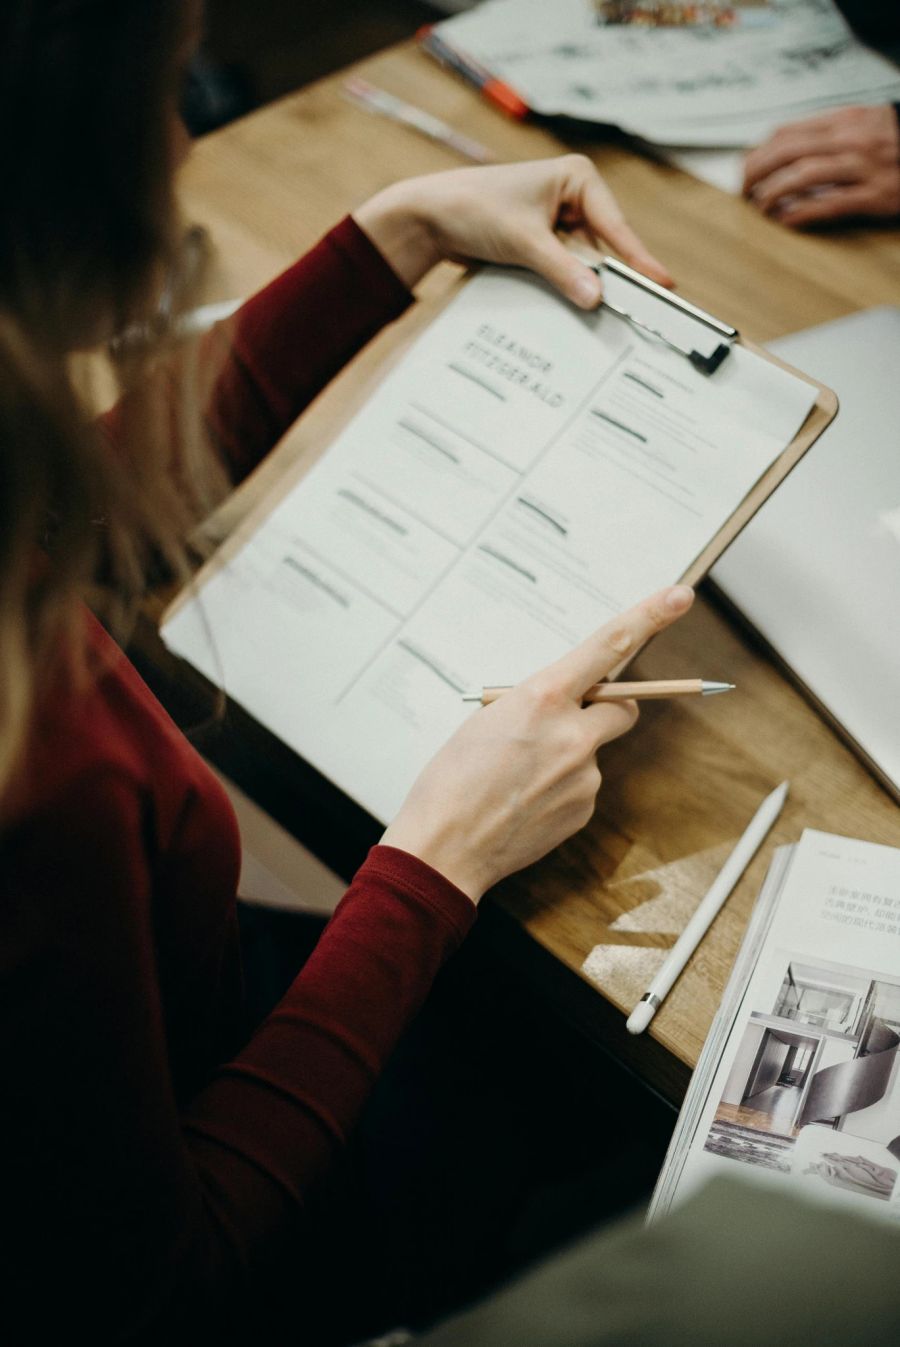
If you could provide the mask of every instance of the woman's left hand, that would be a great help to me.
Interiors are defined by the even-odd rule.
[[[560,241],[556,229],[579,230],[593,245],[613,249],[623,260],[658,283],[669,286],[674,282],[666,268],[650,253],[626,221],[617,202],[590,160],[579,153],[524,163],[454,170],[400,182],[378,193],[353,214],[357,222],[401,278],[410,288],[440,259],[485,261],[531,268],[582,309],[594,309],[601,299],[601,283],[596,273]]]

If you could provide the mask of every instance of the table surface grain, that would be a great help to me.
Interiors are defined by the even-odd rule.
[[[609,1041],[670,1096],[696,1061],[775,844],[796,840],[806,826],[900,845],[900,810],[836,735],[749,637],[703,592],[689,618],[655,641],[633,666],[635,678],[699,676],[733,681],[740,690],[726,697],[646,705],[636,730],[603,753],[604,785],[592,824],[547,860],[507,882],[493,899],[547,952],[625,1014],[630,1010],[760,801],[781,779],[791,780],[790,800],[775,827],[652,1023],[653,1044],[626,1043],[623,1017],[606,1015]],[[437,114],[511,161],[580,149],[597,163],[643,240],[670,266],[681,292],[760,342],[873,305],[900,301],[900,230],[849,227],[818,234],[795,234],[763,218],[745,202],[615,144],[580,139],[576,147],[535,126],[512,123],[409,43],[374,56],[354,67],[374,83]],[[329,226],[375,191],[400,177],[460,166],[453,152],[350,104],[340,93],[345,72],[321,81],[198,142],[180,180],[185,214],[209,227],[215,246],[209,298],[249,295],[312,244]],[[266,494],[303,473],[389,362],[395,361],[459,280],[458,269],[444,265],[423,284],[420,305],[375,342],[316,404],[220,516],[220,533],[262,509]],[[667,1057],[681,1072],[666,1077]]]

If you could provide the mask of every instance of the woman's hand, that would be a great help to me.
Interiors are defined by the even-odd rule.
[[[743,191],[761,210],[788,225],[801,226],[851,216],[892,217],[900,214],[900,130],[895,109],[889,105],[874,107],[847,107],[782,127],[746,158]]]
[[[589,159],[578,153],[556,158],[522,163],[454,170],[400,182],[379,193],[354,213],[354,217],[404,282],[411,287],[440,259],[479,260],[531,268],[582,309],[594,309],[602,297],[599,277],[557,238],[555,229],[578,230],[597,248],[612,248],[625,261],[664,286],[673,284],[669,272],[645,247],[626,221],[618,204]]]
[[[477,902],[485,890],[506,876],[534,862],[586,824],[592,815],[601,778],[596,759],[597,748],[631,729],[639,714],[635,702],[582,705],[583,695],[651,637],[689,610],[694,593],[684,585],[661,592],[611,621],[569,653],[469,718],[425,768],[381,841],[422,858]]]

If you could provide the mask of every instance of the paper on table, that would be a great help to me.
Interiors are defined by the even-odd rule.
[[[695,177],[733,195],[738,195],[742,192],[745,149],[761,143],[782,125],[826,111],[829,107],[846,104],[846,97],[819,100],[813,107],[794,107],[781,110],[775,118],[770,114],[755,118],[719,116],[711,122],[700,125],[689,121],[680,128],[673,124],[669,126],[665,145],[646,142],[649,150]],[[870,105],[887,104],[897,99],[897,82],[889,86],[872,89],[855,97],[854,103]],[[680,136],[684,144],[677,143]]]
[[[805,119],[848,104],[874,106],[896,101],[900,78],[895,78],[887,84],[877,84],[863,90],[841,92],[833,95],[823,95],[796,103],[774,106],[753,114],[723,110],[713,117],[674,119],[668,120],[664,134],[655,135],[653,142],[662,148],[739,149],[755,146],[764,140],[779,127],[801,119]]]
[[[283,499],[247,544],[165,623],[163,638],[379,819],[392,817],[420,768],[470,711],[460,700],[463,689],[517,680],[563,652],[614,613],[684,573],[800,426],[815,398],[813,387],[739,347],[711,379],[607,310],[584,315],[526,274],[487,269],[465,286],[305,479]]]
[[[744,153],[738,150],[709,148],[692,148],[660,151],[661,156],[670,163],[697,178],[733,195],[740,195],[742,191],[744,166]]]
[[[831,0],[775,0],[771,26],[735,29],[606,27],[597,23],[593,0],[555,0],[551,23],[545,0],[492,0],[440,25],[439,35],[511,85],[536,112],[615,124],[660,145],[753,145],[760,140],[760,122],[773,126],[835,104],[897,101],[900,97],[900,76],[893,65],[858,42]]]

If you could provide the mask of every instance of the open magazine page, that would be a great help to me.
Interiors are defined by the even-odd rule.
[[[816,388],[738,345],[710,378],[677,353],[608,310],[585,314],[525,273],[488,268],[460,291],[307,476],[282,499],[241,550],[205,577],[198,591],[166,620],[162,637],[258,719],[383,822],[393,816],[422,767],[469,713],[463,691],[515,682],[559,656],[620,610],[684,574],[799,430],[815,398]]]
[[[722,1049],[722,1022],[707,1044],[686,1104],[687,1121],[671,1151],[654,1204],[653,1215],[678,1202],[716,1173],[735,1173],[735,1166],[758,1183],[793,1186],[806,1197],[842,1203],[900,1221],[900,850],[808,830],[795,850],[779,893],[770,890],[763,911],[771,913],[757,959],[751,957],[762,933],[758,923],[751,933],[749,955],[742,948],[737,975],[747,983]]]
[[[900,79],[895,65],[859,43],[832,0],[777,0],[766,12],[767,23],[746,23],[727,29],[698,26],[650,28],[599,23],[594,0],[554,0],[550,24],[547,0],[492,0],[439,25],[439,37],[511,86],[537,112],[617,125],[656,144],[676,146],[749,146],[779,125],[833,105],[890,102],[900,97]]]
[[[710,1084],[731,1032],[748,983],[768,931],[795,847],[783,846],[776,849],[762,888],[755,903],[752,914],[716,1015],[712,1023],[682,1106],[648,1213],[649,1220],[667,1210],[672,1200],[694,1137],[699,1117],[708,1099]]]

